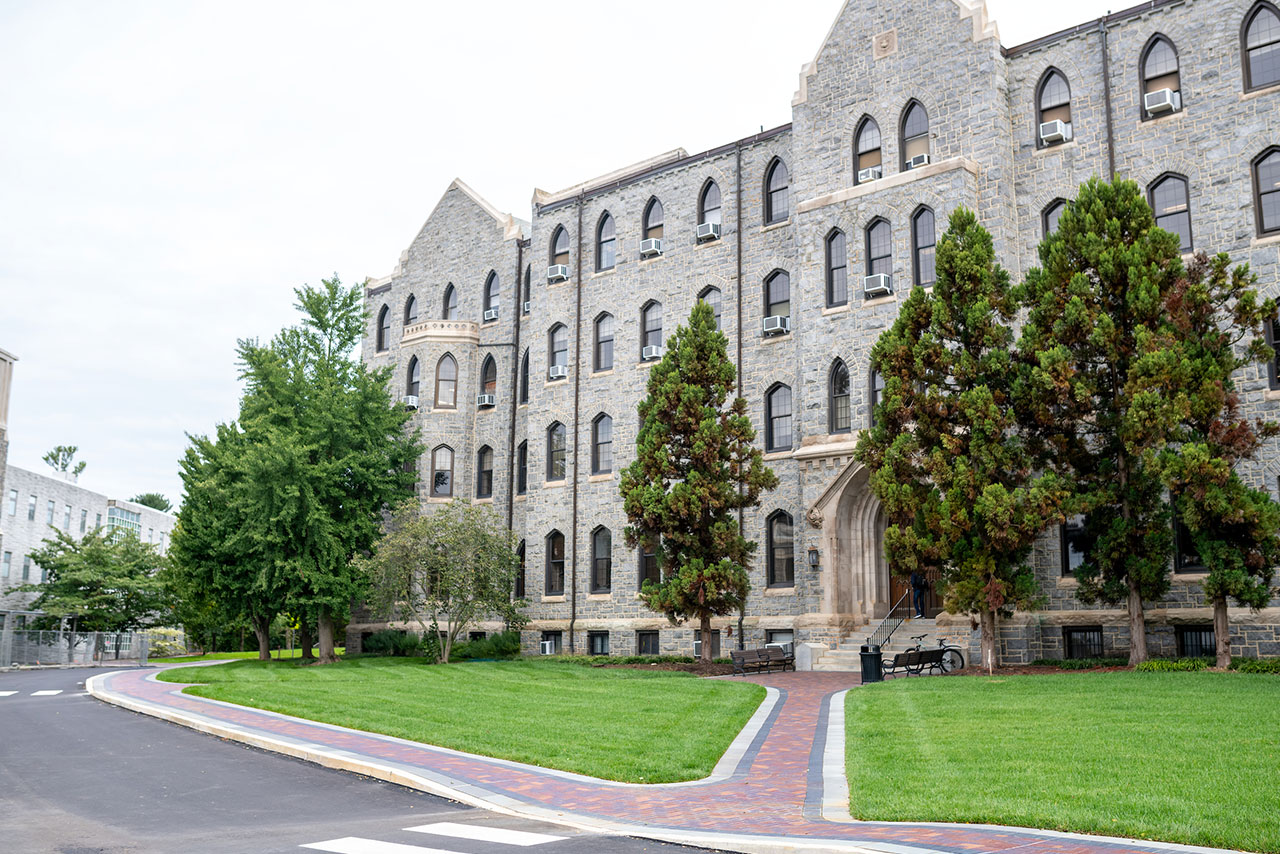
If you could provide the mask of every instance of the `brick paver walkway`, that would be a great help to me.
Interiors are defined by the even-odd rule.
[[[538,769],[327,726],[180,694],[181,686],[148,679],[149,671],[135,670],[106,675],[101,684],[104,692],[215,720],[247,732],[296,739],[378,762],[396,763],[446,778],[461,791],[486,793],[497,802],[514,803],[609,822],[696,833],[799,837],[811,842],[831,840],[885,849],[896,846],[960,853],[1029,851],[1047,854],[1106,854],[1117,851],[1136,852],[1204,851],[1209,849],[1154,843],[1115,841],[991,826],[826,821],[821,818],[823,744],[825,740],[825,698],[857,684],[856,673],[785,673],[747,678],[778,689],[783,694],[772,718],[729,780],[705,784],[664,786],[624,786],[559,775]]]

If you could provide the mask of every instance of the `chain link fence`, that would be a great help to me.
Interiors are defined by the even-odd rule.
[[[0,667],[51,665],[77,665],[146,664],[149,644],[147,635],[143,632],[118,633],[22,630],[5,630],[0,633]]]

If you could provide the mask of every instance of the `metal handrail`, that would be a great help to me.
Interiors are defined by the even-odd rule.
[[[908,599],[912,591],[908,589],[894,605],[886,616],[868,637],[867,644],[882,646],[887,642],[894,632],[905,620],[905,616],[896,616],[899,608]]]

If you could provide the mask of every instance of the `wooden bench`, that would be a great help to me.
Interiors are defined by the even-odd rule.
[[[931,672],[936,669],[942,671],[943,655],[947,651],[941,648],[923,650],[913,650],[895,654],[891,662],[882,662],[882,671],[885,676],[893,675],[903,671],[909,675],[920,675],[927,666]]]
[[[784,672],[789,668],[794,671],[794,655],[777,646],[754,649],[738,650],[731,650],[730,654],[733,665],[735,675],[744,675],[749,671],[758,673],[771,671],[777,669]]]

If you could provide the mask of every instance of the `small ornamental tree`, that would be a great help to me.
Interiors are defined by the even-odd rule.
[[[1041,266],[1028,272],[1024,286],[1028,315],[1017,350],[1028,367],[1018,390],[1018,406],[1034,435],[1041,462],[1073,486],[1075,510],[1086,514],[1083,539],[1084,562],[1075,572],[1082,601],[1128,605],[1131,665],[1147,659],[1143,600],[1158,600],[1168,591],[1172,544],[1170,512],[1156,457],[1177,436],[1178,412],[1167,392],[1137,380],[1150,363],[1169,359],[1174,340],[1168,333],[1168,299],[1182,272],[1178,238],[1155,226],[1153,215],[1136,183],[1123,180],[1109,184],[1094,178],[1085,184],[1039,249]]]
[[[726,409],[726,400],[734,388],[735,369],[726,352],[727,338],[717,329],[712,307],[700,300],[693,310],[688,327],[678,328],[663,357],[650,371],[646,398],[638,405],[641,418],[636,459],[621,473],[620,486],[629,523],[624,533],[628,546],[653,546],[658,563],[661,581],[645,580],[640,596],[646,606],[665,615],[674,624],[697,619],[704,640],[710,637],[711,618],[736,612],[744,603],[750,587],[747,567],[756,544],[742,535],[736,514],[740,509],[758,506],[760,493],[777,485],[776,475],[764,465],[744,399],[738,396]],[[702,660],[711,661],[712,644],[702,643]]]
[[[1171,394],[1183,420],[1177,446],[1168,448],[1160,457],[1164,482],[1173,498],[1174,513],[1208,573],[1202,587],[1213,606],[1217,667],[1228,668],[1231,660],[1228,598],[1245,607],[1260,609],[1269,605],[1274,566],[1280,559],[1280,508],[1267,492],[1246,486],[1235,469],[1239,461],[1251,459],[1262,443],[1280,433],[1278,423],[1260,420],[1253,424],[1242,414],[1233,376],[1239,369],[1275,358],[1263,335],[1264,324],[1276,315],[1276,301],[1259,299],[1255,278],[1244,265],[1231,269],[1229,257],[1222,253],[1212,259],[1200,252],[1169,295],[1168,310],[1175,344],[1169,351],[1173,357],[1151,363],[1143,378],[1150,387]]]
[[[79,447],[58,445],[42,457],[43,461],[57,472],[64,473],[68,472],[77,477],[83,472],[87,465],[85,461],[73,462]]]
[[[518,627],[527,622],[520,609],[527,603],[512,598],[520,563],[514,535],[491,508],[459,499],[424,516],[415,500],[411,500],[399,507],[370,555],[355,559],[355,569],[369,578],[371,594],[369,604],[384,617],[417,622],[423,634],[439,631],[444,640],[439,647],[439,663],[447,663],[458,637],[481,616],[498,616],[508,626]]]

